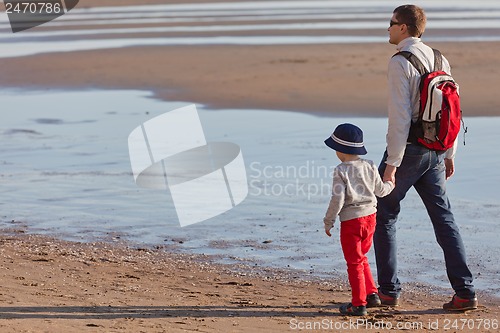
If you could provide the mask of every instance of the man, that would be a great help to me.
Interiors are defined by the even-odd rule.
[[[420,74],[406,58],[399,55],[391,58],[388,68],[388,86],[389,92],[387,149],[379,169],[384,181],[392,180],[396,185],[394,191],[387,196],[378,200],[377,224],[374,239],[379,289],[379,296],[383,305],[397,306],[401,290],[397,272],[396,239],[396,223],[400,207],[400,202],[405,196],[408,190],[413,186],[421,198],[431,219],[437,240],[443,251],[445,259],[447,274],[455,293],[451,301],[443,305],[443,309],[463,311],[477,308],[477,300],[472,282],[472,275],[467,266],[464,246],[457,226],[454,219],[446,192],[445,181],[454,174],[454,158],[457,142],[447,152],[439,152],[428,149],[416,143],[410,143],[409,133],[411,123],[417,120],[419,111],[419,92]],[[395,9],[388,28],[391,44],[397,45],[397,51],[411,51],[423,64],[431,72],[434,66],[434,57],[433,50],[421,42],[420,38],[425,29],[426,19],[424,11],[419,7],[412,5],[404,5]],[[449,62],[443,56],[442,61],[442,70],[450,74]]]

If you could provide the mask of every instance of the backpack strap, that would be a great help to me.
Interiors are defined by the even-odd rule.
[[[420,75],[423,75],[429,72],[427,70],[425,67],[422,63],[415,55],[408,51],[401,51],[397,53],[392,57],[399,55],[403,56],[405,58],[412,64],[414,68],[416,68]]]
[[[401,51],[397,53],[392,56],[402,55],[404,57],[416,68],[420,75],[423,75],[429,72],[427,70],[425,67],[419,59],[412,53],[408,51]],[[440,51],[436,49],[433,49],[434,57],[434,66],[433,71],[438,71],[442,70],[442,55]]]
[[[433,49],[434,55],[434,71],[441,71],[442,69],[442,55],[440,51],[436,49]]]

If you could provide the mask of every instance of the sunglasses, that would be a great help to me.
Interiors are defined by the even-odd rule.
[[[390,20],[390,27],[392,27],[394,25],[400,25],[404,24],[408,26],[411,26],[416,27],[416,25],[399,22],[396,22],[392,20]]]
[[[390,20],[390,27],[392,27],[394,25],[400,25],[405,23],[397,22],[396,22],[392,20]]]

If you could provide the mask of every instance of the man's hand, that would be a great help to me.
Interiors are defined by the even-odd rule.
[[[452,177],[455,172],[454,163],[454,159],[451,159],[445,158],[444,161],[446,169],[446,180],[447,180]]]
[[[384,182],[388,181],[392,181],[394,184],[396,183],[395,176],[397,168],[394,166],[387,164],[386,163],[386,168],[384,173],[383,180]]]

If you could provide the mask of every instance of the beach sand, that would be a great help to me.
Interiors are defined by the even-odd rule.
[[[466,313],[449,314],[442,311],[441,306],[452,294],[444,295],[418,285],[405,292],[399,309],[382,308],[371,310],[366,323],[374,330],[350,326],[349,318],[338,315],[338,305],[350,301],[350,293],[344,282],[311,279],[292,271],[269,270],[253,267],[216,265],[209,257],[177,254],[164,248],[143,249],[120,243],[73,243],[35,235],[25,235],[22,230],[6,230],[0,238],[0,263],[2,267],[2,285],[0,293],[0,332],[283,332],[320,323],[331,330],[348,332],[369,331],[378,332],[387,331],[388,325],[414,325],[408,330],[440,332],[491,331],[500,318],[500,301],[481,294],[479,310]],[[161,99],[201,103],[214,109],[229,108],[255,108],[289,110],[339,115],[363,116],[367,115],[384,116],[386,105],[386,65],[395,48],[388,44],[337,44],[331,45],[283,46],[209,46],[147,47],[51,54],[1,59],[0,87],[6,88],[68,89],[111,88],[151,90]],[[496,59],[500,51],[500,43],[439,43],[439,47],[453,65],[453,74],[461,86],[465,116],[499,116],[500,110],[495,97],[499,71]],[[87,1],[81,6],[115,5],[116,1]],[[120,1],[119,4],[134,4],[136,1]]]
[[[426,332],[472,331],[483,332],[496,330],[478,329],[478,325],[498,324],[500,310],[498,301],[481,298],[480,309],[464,313],[446,313],[440,309],[445,298],[430,293],[424,288],[405,292],[401,307],[370,309],[364,322],[340,315],[337,309],[339,305],[350,300],[350,293],[345,284],[299,277],[292,271],[281,271],[234,265],[229,266],[210,264],[204,256],[174,254],[163,248],[145,248],[131,247],[124,244],[96,243],[72,243],[41,236],[23,234],[21,230],[4,230],[0,240],[1,287],[0,332],[227,332],[286,332],[319,325],[328,331],[359,332],[369,331],[380,332],[399,325],[406,325],[409,331]],[[452,324],[465,325],[465,330],[453,329]],[[467,331],[467,325],[477,328]]]
[[[355,44],[331,44],[327,45],[275,46],[208,46],[142,47],[51,54],[2,59],[2,74],[0,78],[0,86],[7,87],[58,88],[67,89],[104,88],[145,89],[154,91],[158,98],[173,101],[188,101],[206,105],[211,108],[271,109],[357,116],[385,116],[387,101],[386,73],[388,60],[395,51],[394,46],[382,44],[359,45]],[[495,61],[500,51],[500,43],[469,43],[464,46],[457,43],[439,43],[439,47],[453,65],[453,74],[460,86],[464,116],[500,116],[495,90],[498,85],[500,70]]]

